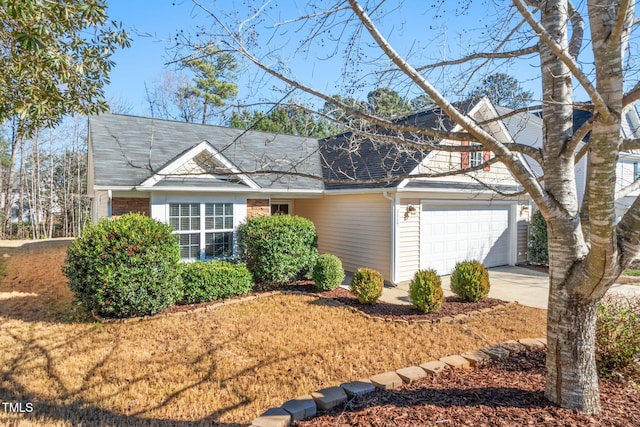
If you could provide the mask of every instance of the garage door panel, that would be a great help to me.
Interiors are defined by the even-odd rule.
[[[454,208],[429,206],[426,202],[423,206],[421,223],[424,232],[421,236],[421,268],[435,268],[439,274],[449,274],[457,262],[467,259],[478,259],[488,267],[509,264],[511,242],[509,229],[510,223],[510,209],[509,205],[493,206],[463,206]]]

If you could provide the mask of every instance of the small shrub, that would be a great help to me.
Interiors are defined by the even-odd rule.
[[[450,278],[450,285],[453,292],[465,301],[476,302],[485,298],[489,294],[490,287],[488,270],[478,260],[466,260],[456,264]]]
[[[537,209],[532,216],[530,224],[530,230],[528,254],[529,261],[535,264],[548,265],[549,258],[548,257],[548,244],[547,225],[542,213]]]
[[[341,284],[345,277],[344,269],[343,269],[341,261],[337,256],[330,254],[322,254],[317,259],[314,266],[312,276],[317,290],[324,291],[333,290]]]
[[[598,307],[596,325],[596,359],[599,372],[602,376],[609,377],[615,375],[636,379],[640,379],[640,298],[609,297],[604,299]]]
[[[305,277],[310,277],[317,255],[317,235],[315,227],[311,221],[302,217],[286,215],[272,215],[270,216],[257,216],[250,218],[238,228],[240,259],[244,262],[256,281],[263,283],[285,283]]]
[[[378,299],[382,294],[384,283],[383,276],[378,272],[369,268],[360,268],[355,272],[350,285],[350,290],[358,299],[361,304],[375,304]]]
[[[199,261],[186,264],[182,267],[183,297],[180,303],[187,304],[219,300],[250,293],[253,289],[253,280],[251,274],[244,264],[235,264],[225,261],[202,262]]]
[[[413,305],[425,313],[432,313],[438,311],[444,301],[444,296],[441,284],[441,280],[435,270],[431,269],[416,272],[410,284],[409,294]]]
[[[73,241],[67,251],[66,263],[62,270],[69,280],[69,286],[78,302],[82,304],[86,309],[103,317],[120,318],[155,314],[174,304],[181,297],[181,280],[179,270],[179,248],[176,236],[171,234],[171,227],[142,214],[127,214],[115,219],[102,219],[95,225],[88,225],[79,238]]]

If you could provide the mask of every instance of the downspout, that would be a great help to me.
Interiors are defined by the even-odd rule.
[[[391,222],[392,226],[391,230],[390,263],[390,284],[394,287],[398,285],[397,274],[397,256],[398,252],[396,235],[397,237],[398,213],[397,205],[398,207],[397,192],[393,197],[389,196],[389,192],[385,191],[382,194],[385,199],[391,201]]]
[[[112,190],[110,189],[108,190],[107,191],[108,197],[107,216],[109,218],[113,217],[112,216]]]

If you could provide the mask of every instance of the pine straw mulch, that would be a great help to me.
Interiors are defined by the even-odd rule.
[[[523,352],[473,369],[463,370],[446,370],[393,391],[376,391],[348,402],[346,407],[340,406],[315,418],[295,423],[296,427],[353,426],[521,426],[527,425],[576,427],[590,426],[640,426],[640,389],[637,385],[610,380],[601,380],[600,385],[602,412],[596,416],[591,416],[555,406],[544,397],[545,370],[545,352],[541,349]]]
[[[459,314],[469,314],[488,308],[493,308],[507,303],[498,299],[488,298],[474,303],[466,302],[457,296],[446,297],[444,303],[436,313],[425,314],[412,305],[391,304],[378,300],[375,304],[369,305],[360,303],[355,296],[342,286],[330,291],[317,292],[312,281],[299,281],[287,285],[263,287],[257,285],[255,292],[249,295],[260,295],[268,291],[299,292],[331,299],[366,315],[392,320],[417,321],[437,321],[442,318],[455,316]],[[188,311],[221,303],[219,302],[206,302],[197,304],[177,305],[169,308],[162,313],[170,313]],[[232,299],[242,299],[248,295],[244,295]]]

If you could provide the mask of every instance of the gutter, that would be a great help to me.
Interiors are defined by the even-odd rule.
[[[389,196],[389,191],[383,191],[382,196],[391,202],[391,215],[392,219],[390,255],[390,280],[391,286],[396,287],[399,282],[397,275],[397,266],[399,250],[398,246],[397,237],[398,215],[398,196],[396,192],[393,197]]]

